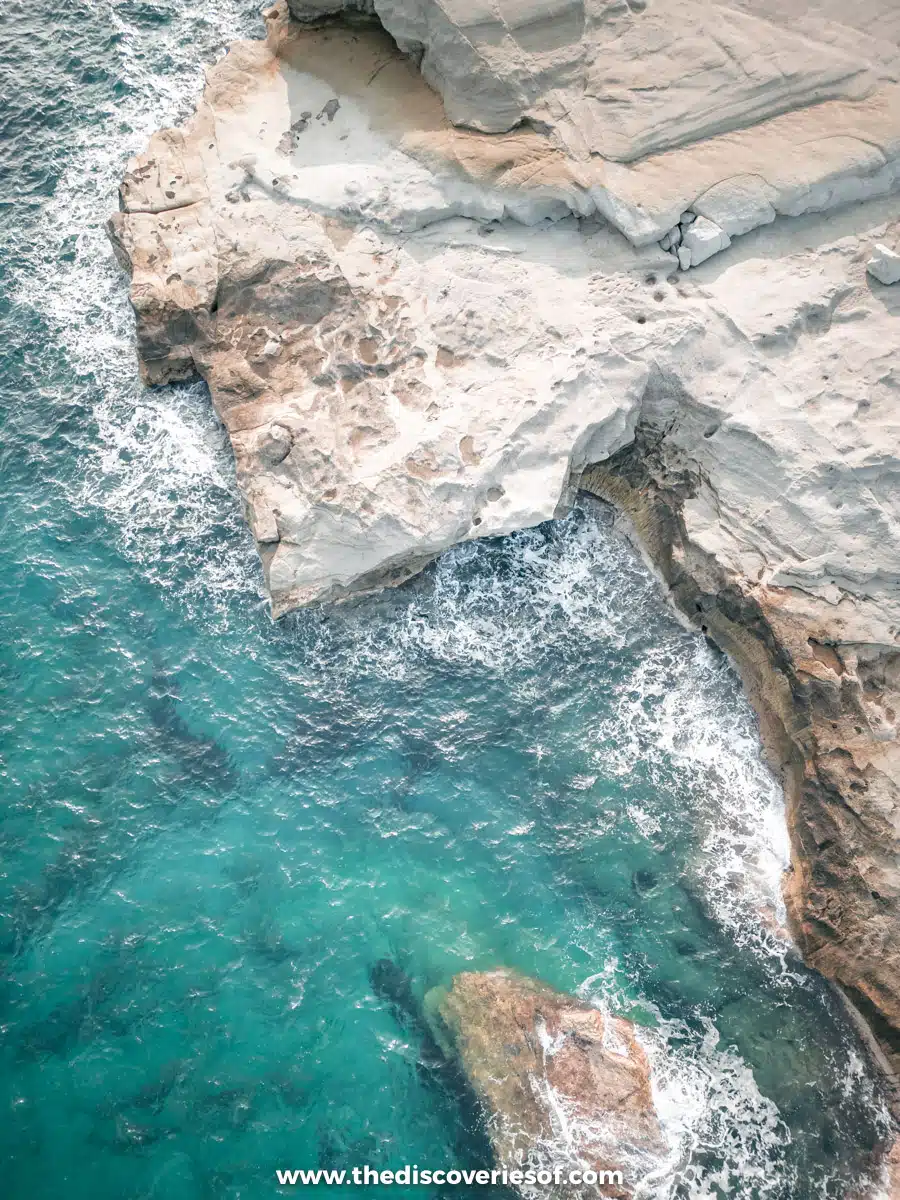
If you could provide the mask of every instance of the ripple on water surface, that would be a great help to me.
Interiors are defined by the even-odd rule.
[[[0,68],[16,64],[14,148],[36,208],[2,230],[13,276],[4,335],[2,498],[7,516],[0,574],[3,781],[0,885],[2,1150],[9,1196],[252,1198],[272,1195],[276,1166],[477,1165],[487,1153],[458,1080],[433,1069],[418,1006],[427,989],[463,969],[513,966],[641,1022],[671,1151],[663,1182],[647,1183],[647,1196],[842,1197],[880,1133],[881,1105],[853,1037],[832,996],[779,939],[779,874],[787,858],[780,794],[760,758],[754,720],[725,661],[668,613],[652,580],[603,507],[588,503],[564,523],[454,550],[403,591],[270,624],[261,603],[259,571],[240,513],[227,446],[201,386],[144,392],[137,386],[126,292],[101,230],[124,161],[157,125],[185,114],[203,63],[227,38],[256,29],[255,4],[113,3],[83,3],[22,74],[21,42],[54,30],[55,10],[0,15]],[[412,1000],[401,1006],[379,982],[382,959],[406,972]]]
[[[71,683],[92,668],[51,621],[37,627],[55,642],[45,702],[66,707],[65,735],[46,731],[33,704],[7,759],[13,791],[6,878],[6,1029],[15,1170],[32,1186],[46,1139],[92,1175],[91,1195],[137,1194],[176,1162],[187,1195],[204,1181],[224,1195],[264,1194],[274,1164],[466,1163],[480,1152],[460,1099],[422,1064],[428,1041],[416,1004],[403,1011],[372,990],[374,964],[389,958],[408,975],[416,1001],[460,970],[513,966],[641,1021],[671,1148],[670,1179],[647,1195],[739,1194],[779,1197],[840,1195],[839,1181],[861,1167],[860,1146],[874,1137],[875,1096],[832,997],[770,931],[782,856],[778,791],[759,758],[752,719],[727,663],[666,611],[651,579],[604,509],[587,504],[569,520],[510,538],[460,547],[405,590],[342,608],[306,612],[274,628],[261,620],[203,622],[161,593],[135,630],[125,613],[105,613],[108,668],[87,695]]]

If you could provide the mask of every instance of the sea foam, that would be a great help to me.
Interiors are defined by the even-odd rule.
[[[80,509],[101,510],[112,525],[119,549],[157,582],[175,584],[188,603],[227,592],[261,593],[261,577],[252,544],[242,523],[232,455],[202,383],[147,391],[138,382],[133,316],[127,297],[127,281],[112,252],[104,224],[117,206],[117,187],[129,157],[143,149],[153,131],[187,118],[203,85],[204,63],[215,60],[236,37],[259,35],[262,25],[257,4],[243,0],[214,0],[201,6],[181,2],[166,10],[168,21],[140,21],[140,9],[104,0],[88,0],[93,17],[115,38],[121,95],[95,120],[80,125],[66,166],[42,214],[41,237],[30,244],[13,280],[13,299],[41,316],[54,342],[64,350],[93,421],[92,436],[80,449],[78,478],[66,484],[70,501]]]

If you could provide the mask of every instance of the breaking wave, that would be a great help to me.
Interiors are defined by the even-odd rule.
[[[396,682],[411,678],[425,661],[468,670],[488,670],[523,699],[541,694],[545,671],[570,655],[569,646],[594,645],[631,667],[613,686],[603,717],[577,733],[588,752],[592,772],[571,784],[589,787],[600,775],[621,780],[627,797],[629,780],[639,774],[658,793],[677,796],[684,807],[675,818],[703,831],[695,862],[689,865],[717,919],[728,925],[738,943],[776,960],[789,975],[781,877],[790,860],[782,792],[762,757],[756,720],[730,665],[701,635],[686,631],[661,605],[658,584],[624,536],[615,530],[612,513],[604,504],[586,499],[568,519],[497,541],[469,542],[451,550],[399,599],[391,594],[327,612],[327,618],[301,616],[287,622],[312,662],[349,680],[362,670]],[[626,815],[638,832],[652,842],[661,818],[636,802],[627,806]]]
[[[261,594],[261,578],[250,538],[242,525],[232,455],[202,383],[149,390],[138,383],[133,317],[127,297],[127,282],[112,253],[104,225],[117,204],[117,187],[129,157],[143,149],[154,130],[187,117],[203,84],[203,69],[237,37],[260,34],[259,6],[251,0],[204,0],[203,5],[179,4],[163,11],[129,0],[88,0],[87,10],[116,45],[119,97],[79,130],[52,198],[43,206],[40,237],[32,243],[14,277],[14,300],[41,316],[51,340],[65,352],[92,425],[80,449],[79,475],[67,483],[70,501],[81,509],[101,509],[116,530],[119,549],[157,582],[176,583],[185,599],[195,601],[228,592]]]
[[[817,1181],[788,1155],[794,1139],[791,1128],[773,1100],[763,1094],[753,1071],[734,1046],[726,1044],[714,1020],[702,1013],[693,1023],[665,1017],[651,1001],[641,1000],[645,1023],[638,1027],[638,1038],[648,1057],[654,1105],[660,1121],[666,1151],[651,1162],[641,1155],[623,1160],[637,1200],[716,1200],[721,1196],[751,1197],[755,1200],[786,1200],[806,1192],[824,1198],[844,1196],[850,1186],[862,1197],[868,1184],[851,1170],[845,1174],[841,1166]],[[857,1048],[848,1040],[828,1057],[828,1068],[843,1079],[844,1098],[867,1106],[886,1137],[892,1124],[883,1096],[879,1094]],[[608,1015],[628,1008],[628,987],[619,962],[610,958],[602,971],[582,983],[578,995]],[[782,1070],[789,1072],[792,1064],[785,1060]]]
[[[732,667],[701,635],[688,631],[661,603],[657,584],[604,505],[584,498],[568,519],[499,540],[465,544],[447,553],[419,580],[398,593],[287,620],[284,630],[329,687],[355,687],[361,673],[400,685],[433,668],[492,676],[525,705],[545,694],[549,673],[578,670],[593,646],[608,664],[610,684],[599,717],[588,719],[573,735],[591,768],[569,779],[573,791],[590,793],[598,780],[616,780],[626,801],[604,828],[627,837],[624,826],[658,850],[677,828],[689,835],[693,855],[681,868],[691,890],[737,950],[753,957],[777,993],[820,986],[801,966],[785,928],[781,876],[790,859],[782,792],[762,756],[756,720]],[[646,996],[637,1002],[638,1018],[652,1022],[640,1033],[653,1070],[654,1095],[669,1150],[664,1160],[628,1162],[640,1200],[709,1200],[722,1194],[777,1200],[799,1194],[798,1168],[787,1162],[792,1133],[774,1101],[763,1094],[752,1070],[736,1048],[725,1043],[713,1017],[699,1006],[689,1024],[663,1012]],[[583,984],[579,994],[609,1012],[635,1011],[636,978],[613,961]],[[596,1146],[598,1132],[568,1124],[543,1158],[584,1165],[578,1147]],[[857,1053],[849,1040],[828,1061],[857,1100],[868,1085]],[[835,1196],[847,1181],[838,1176],[822,1182],[821,1196]],[[870,1088],[867,1101],[886,1124],[886,1109]],[[562,747],[536,744],[536,752],[551,759]],[[534,822],[525,822],[509,834],[533,833]]]

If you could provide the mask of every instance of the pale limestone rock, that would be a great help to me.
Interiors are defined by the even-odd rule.
[[[880,244],[875,244],[872,255],[867,264],[867,272],[882,284],[892,285],[900,281],[900,254]]]
[[[900,75],[896,47],[900,41],[900,9],[894,0],[858,0],[854,4],[843,0],[806,0],[801,4],[786,3],[782,0],[734,0],[736,7],[816,41],[839,45],[845,50],[868,62],[871,70],[881,78],[896,81]]]
[[[279,529],[278,549],[265,559],[276,611],[376,583],[408,560],[420,562],[463,537],[499,533],[544,519],[565,505],[570,474],[628,444],[641,414],[648,373],[662,364],[692,392],[699,368],[686,348],[710,325],[731,345],[739,378],[765,378],[775,367],[751,347],[796,346],[809,332],[847,335],[888,354],[891,314],[861,300],[843,314],[860,285],[857,240],[838,243],[825,255],[779,252],[773,261],[737,262],[708,283],[705,300],[643,286],[641,272],[667,272],[671,258],[656,250],[634,251],[608,231],[581,232],[569,223],[533,229],[460,220],[460,178],[406,149],[417,133],[446,131],[440,111],[413,100],[420,85],[412,65],[397,57],[366,87],[371,65],[383,62],[381,34],[293,33],[276,12],[278,59],[266,46],[241,42],[210,73],[205,100],[188,130],[158,135],[125,177],[122,212],[113,219],[115,242],[131,268],[142,363],[151,382],[200,370],[207,378],[236,448],[240,473]],[[728,236],[708,218],[680,209],[681,261],[690,267]],[[468,203],[486,219],[515,202],[515,183],[477,184],[472,170]],[[258,434],[277,425],[292,439],[289,453],[276,450]],[[165,192],[177,177],[188,204],[167,211]],[[284,152],[283,134],[303,121],[299,150]],[[859,553],[884,558],[877,539]],[[860,403],[872,403],[859,371]],[[236,186],[246,198],[228,202]]]
[[[258,436],[256,446],[257,452],[263,461],[273,466],[283,462],[291,450],[293,443],[293,436],[290,428],[277,422],[273,422],[262,430]]]
[[[579,0],[506,0],[500,5],[481,0],[373,0],[372,8],[402,49],[418,57],[424,76],[441,94],[451,121],[488,132],[506,132],[525,119],[557,130],[562,141],[576,152],[589,151],[617,161],[628,161],[759,121],[783,111],[832,97],[858,98],[873,87],[864,61],[835,47],[798,36],[726,5],[689,0],[656,0],[648,6],[611,3],[587,7]],[[290,0],[293,14],[304,21],[335,10],[333,1]],[[351,11],[364,7],[351,0]]]
[[[690,255],[690,265],[694,266],[698,265],[730,245],[730,239],[727,233],[714,222],[703,216],[700,216],[688,226],[683,235],[683,247]]]
[[[472,277],[433,255],[432,223],[461,211],[501,217],[505,205],[473,185],[463,206],[458,178],[431,172],[404,153],[395,113],[387,113],[380,128],[347,94],[326,114],[334,93],[327,80],[301,75],[260,46],[245,42],[214,68],[179,169],[187,185],[210,199],[175,212],[148,212],[158,200],[145,181],[140,212],[129,211],[128,190],[111,227],[121,255],[131,263],[143,367],[150,382],[182,377],[194,366],[204,374],[232,438],[250,520],[261,549],[275,611],[400,579],[461,538],[505,532],[552,517],[567,496],[571,474],[632,438],[647,367],[610,347],[594,317],[577,335],[579,350],[561,332],[527,350],[532,336],[528,274],[517,284],[506,271],[507,297],[498,297],[490,266],[495,260],[513,269],[522,250],[494,245],[471,225],[458,230],[477,269]],[[304,42],[315,61],[346,69],[354,39],[336,31]],[[157,181],[181,139],[164,135],[129,172],[126,180]],[[305,111],[313,113],[296,152],[285,153],[281,139]],[[558,323],[552,293],[540,302],[540,326]],[[642,260],[623,246],[614,253],[634,266]],[[369,50],[377,63],[383,48],[378,38]],[[416,74],[401,60],[400,75]],[[654,250],[645,261],[664,263]],[[381,216],[380,229],[364,223]],[[428,224],[410,244],[409,234]]]
[[[849,20],[809,18],[807,0],[790,0],[761,15],[743,0],[655,0],[650,4],[612,0],[595,6],[569,0],[346,0],[348,14],[376,16],[444,100],[450,121],[470,129],[521,137],[524,124],[547,135],[521,139],[531,159],[543,139],[542,168],[521,174],[543,191],[551,174],[559,203],[581,214],[597,211],[639,245],[660,240],[689,206],[716,222],[733,238],[782,214],[797,215],[888,193],[900,186],[900,89],[886,46],[861,34],[875,19],[881,22],[900,62],[895,21],[884,21],[883,0],[860,0]],[[339,11],[337,0],[289,0],[296,17],[310,23]],[[525,219],[538,220],[544,209],[520,202]],[[469,171],[478,155],[468,154]]]
[[[777,197],[775,190],[759,175],[743,175],[721,181],[693,201],[694,212],[718,225],[730,238],[742,235],[757,227],[774,221],[777,214],[773,205]]]
[[[754,257],[736,267],[724,266],[715,279],[706,283],[704,289],[714,306],[727,315],[735,330],[762,349],[777,352],[797,347],[803,337],[821,332],[830,333],[835,318],[847,320],[849,314],[839,311],[841,305],[852,298],[855,288],[849,275],[847,257],[831,254],[820,256]]]

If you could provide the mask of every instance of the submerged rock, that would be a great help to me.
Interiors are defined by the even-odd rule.
[[[430,999],[451,1039],[471,1084],[484,1106],[497,1165],[510,1171],[520,1168],[561,1173],[555,1184],[513,1182],[525,1196],[632,1196],[635,1183],[663,1158],[665,1147],[653,1101],[649,1063],[630,1022],[606,1014],[533,979],[502,971],[458,974],[449,990]],[[595,1183],[568,1184],[570,1171],[610,1173],[608,1181],[599,1191]]]

